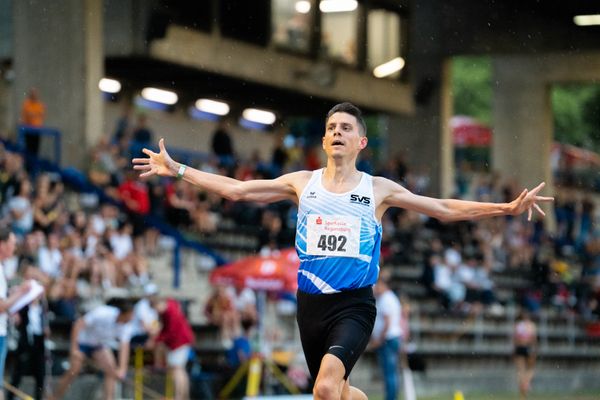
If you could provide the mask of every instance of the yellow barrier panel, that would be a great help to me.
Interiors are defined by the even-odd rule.
[[[165,390],[165,399],[170,400],[174,398],[174,384],[172,375],[170,371],[168,371],[166,375]]]
[[[4,386],[8,391],[12,393],[20,399],[23,400],[35,400],[30,396],[26,393],[20,390],[6,381],[4,381]]]
[[[134,365],[135,369],[134,376],[134,400],[143,400],[143,378],[144,356],[144,349],[141,347],[136,347],[134,354]]]
[[[246,391],[246,395],[250,397],[254,397],[259,394],[259,390],[262,373],[262,361],[260,356],[256,355],[251,358],[249,366],[247,386]]]

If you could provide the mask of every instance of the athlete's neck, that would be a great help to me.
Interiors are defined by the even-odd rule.
[[[344,162],[341,160],[328,160],[327,165],[323,172],[324,181],[335,187],[341,187],[347,185],[356,185],[360,179],[361,173],[356,168],[354,159],[352,162]]]

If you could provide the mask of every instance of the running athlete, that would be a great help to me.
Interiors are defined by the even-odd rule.
[[[367,146],[366,126],[359,109],[350,103],[342,103],[333,107],[327,114],[322,146],[327,156],[327,167],[314,171],[299,171],[283,175],[275,179],[242,181],[197,170],[176,162],[167,153],[163,138],[159,142],[159,154],[148,149],[142,151],[149,157],[133,159],[134,169],[141,171],[140,177],[146,178],[154,175],[176,177],[228,199],[238,201],[273,202],[290,199],[298,204],[298,217],[296,247],[301,262],[298,274],[298,306],[297,317],[303,346],[309,369],[315,381],[313,392],[315,399],[367,399],[366,395],[357,388],[350,386],[348,377],[356,361],[367,345],[374,323],[376,311],[372,288],[377,279],[383,214],[389,207],[399,207],[419,212],[443,221],[453,221],[505,215],[516,215],[528,210],[530,219],[534,210],[545,215],[537,203],[553,201],[551,197],[537,196],[544,186],[543,182],[529,192],[526,188],[512,203],[489,203],[431,198],[414,194],[398,184],[382,177],[374,177],[356,170],[357,155]]]

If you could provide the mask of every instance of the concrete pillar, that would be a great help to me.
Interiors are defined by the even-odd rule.
[[[553,139],[553,127],[550,97],[550,84],[546,82],[539,63],[533,60],[504,58],[494,60],[494,75],[495,87],[493,111],[493,125],[494,129],[492,153],[492,167],[504,176],[514,179],[522,186],[530,188],[542,181],[546,182],[550,189],[553,185],[550,158],[550,152]]]
[[[436,10],[437,2],[433,0],[425,0],[417,3],[411,11],[410,53],[408,57],[408,70],[404,73],[409,73],[415,101],[415,114],[408,117],[394,117],[390,119],[389,134],[389,154],[391,158],[398,152],[403,153],[411,169],[426,172],[430,179],[430,190],[429,195],[446,197],[452,195],[453,185],[453,150],[447,125],[447,120],[452,113],[448,87],[449,74],[444,62],[441,33],[441,21],[434,21],[442,15]]]
[[[3,71],[0,74],[0,137],[7,138],[14,138],[12,134],[14,129],[15,113],[13,106],[12,100],[10,79],[9,75],[13,72]]]
[[[13,88],[15,109],[19,110],[29,88],[33,86],[38,88],[42,99],[46,105],[46,125],[62,131],[62,164],[83,167],[89,146],[96,142],[102,133],[103,103],[97,84],[104,73],[103,33],[102,27],[103,17],[102,0],[59,0],[48,2],[43,0],[13,1],[14,38],[15,42],[13,60],[16,75]],[[42,146],[51,143],[42,141]]]

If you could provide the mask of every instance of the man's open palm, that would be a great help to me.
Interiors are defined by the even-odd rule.
[[[141,151],[149,157],[147,158],[134,158],[132,161],[134,165],[133,169],[141,171],[140,177],[143,178],[150,177],[154,175],[165,176],[173,176],[173,174],[169,168],[174,162],[165,149],[164,140],[162,137],[159,141],[159,148],[160,152],[156,153],[146,148]]]
[[[511,204],[513,207],[513,215],[518,215],[522,213],[526,210],[528,211],[528,221],[530,221],[533,213],[534,209],[539,212],[542,216],[546,216],[545,215],[544,211],[539,207],[538,203],[542,202],[542,203],[555,201],[553,197],[538,196],[538,194],[545,185],[545,183],[543,182],[536,187],[530,191],[524,189],[521,193]]]

